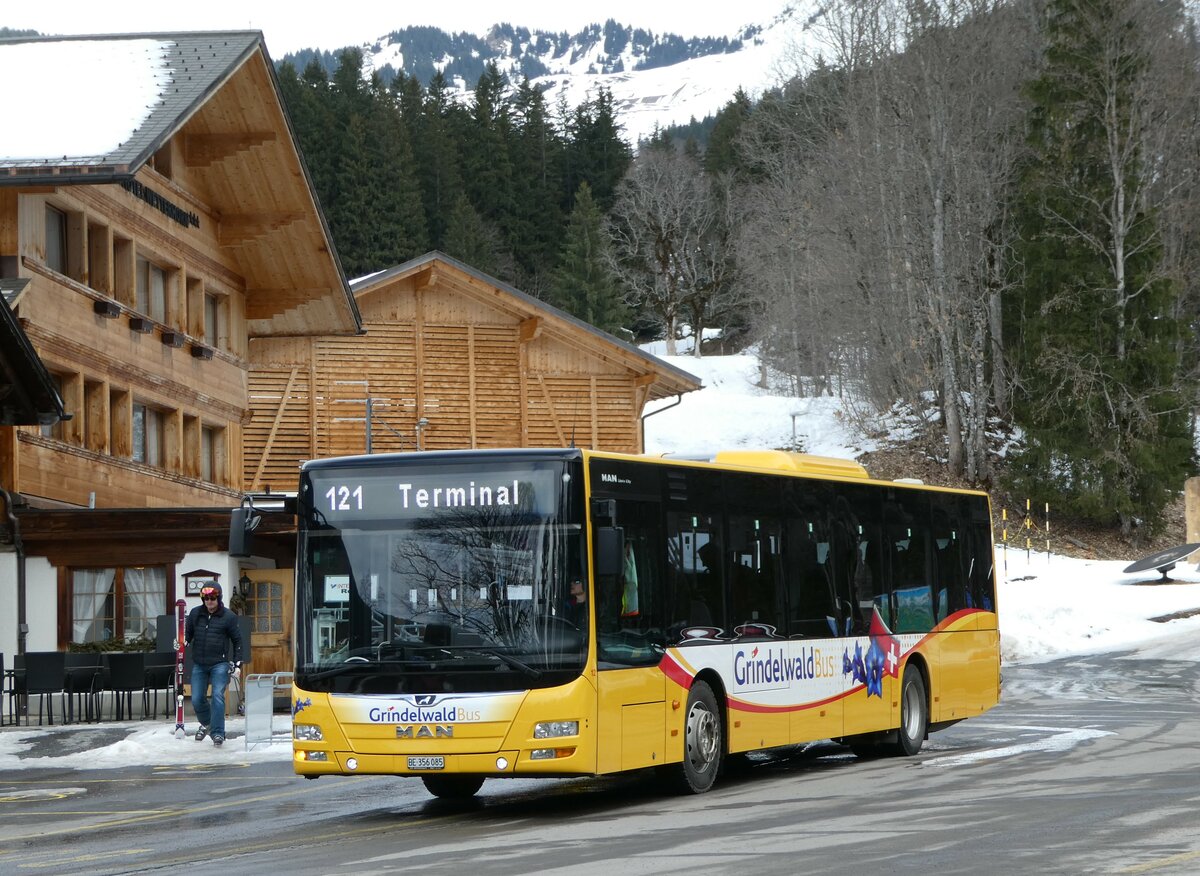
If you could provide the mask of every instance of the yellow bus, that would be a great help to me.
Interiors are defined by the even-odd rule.
[[[917,753],[928,733],[983,712],[999,701],[1000,658],[988,495],[871,478],[854,462],[774,451],[721,453],[706,462],[565,449],[392,454],[311,461],[302,467],[298,504],[297,621],[293,708],[294,769],[303,776],[380,774],[419,777],[437,797],[473,796],[486,778],[595,776],[656,767],[682,792],[706,792],[731,754],[833,738],[861,756]]]

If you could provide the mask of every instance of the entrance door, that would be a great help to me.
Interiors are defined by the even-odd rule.
[[[267,674],[293,671],[294,663],[292,640],[294,593],[294,571],[290,569],[252,569],[244,572],[251,580],[246,599],[246,613],[251,625],[251,656],[247,672],[253,674]]]

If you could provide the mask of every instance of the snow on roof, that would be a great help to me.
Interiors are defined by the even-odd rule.
[[[21,43],[0,47],[0,79],[6,82],[37,83],[38,87],[9,88],[6,97],[6,115],[17,122],[7,128],[0,144],[0,160],[87,164],[117,150],[147,120],[173,76],[167,60],[171,44],[155,38],[114,41],[54,41]]]
[[[230,31],[0,39],[0,81],[27,83],[25,88],[10,88],[6,93],[6,117],[12,120],[0,142],[0,168],[8,170],[2,177],[11,184],[52,175],[76,173],[99,178],[133,174],[262,40],[259,31]]]

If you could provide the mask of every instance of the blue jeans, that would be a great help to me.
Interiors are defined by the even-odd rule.
[[[226,660],[212,665],[193,664],[191,681],[192,701],[195,714],[200,724],[208,727],[211,735],[225,735],[225,702],[226,690],[229,681],[230,665]],[[211,703],[207,694],[210,682],[212,687]]]

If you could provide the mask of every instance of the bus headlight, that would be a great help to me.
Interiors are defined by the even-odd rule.
[[[313,742],[323,741],[323,734],[319,725],[307,724],[295,724],[293,727],[293,736],[294,740]]]
[[[543,739],[578,735],[579,721],[552,721],[536,723],[534,729],[534,738]]]

